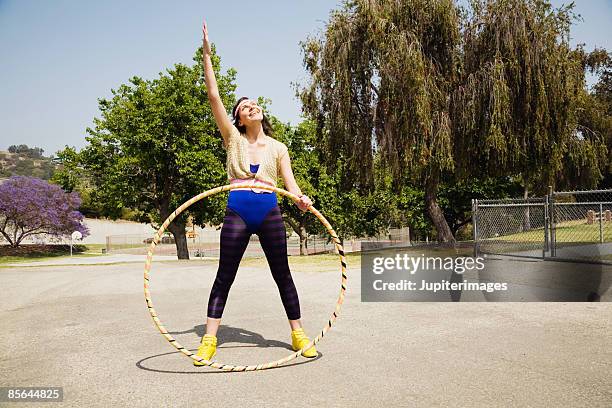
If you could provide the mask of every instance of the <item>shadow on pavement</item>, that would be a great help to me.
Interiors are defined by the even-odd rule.
[[[221,325],[218,330],[217,336],[218,338],[218,348],[251,347],[257,346],[258,347],[278,347],[287,349],[293,352],[291,344],[281,341],[266,339],[260,334],[244,329],[225,325]],[[194,326],[193,329],[182,331],[168,332],[172,335],[179,335],[193,333],[200,339],[205,333],[205,324]],[[252,344],[250,345],[226,346],[222,347],[223,344],[228,343],[235,343],[233,342],[239,343]]]
[[[240,328],[224,325],[220,325],[218,332],[218,349],[249,347],[258,348],[276,347],[287,349],[293,351],[290,344],[281,341],[266,339],[260,334]],[[143,358],[136,363],[137,367],[143,370],[155,372],[177,374],[199,374],[222,373],[230,373],[232,372],[213,369],[202,371],[202,368],[196,368],[191,370],[181,371],[164,370],[147,367],[144,363],[150,360],[170,355],[177,354],[192,368],[192,362],[183,357],[181,352],[177,351],[173,351]],[[181,331],[169,332],[170,334],[175,335],[194,333],[199,337],[203,336],[205,332],[205,325],[198,325],[192,329]],[[300,362],[295,362],[272,368],[276,369],[300,365],[313,362],[324,356],[320,351],[317,357],[304,360]],[[226,343],[243,343],[240,345],[222,346]],[[190,349],[193,353],[198,349]],[[235,362],[231,364],[237,365]]]

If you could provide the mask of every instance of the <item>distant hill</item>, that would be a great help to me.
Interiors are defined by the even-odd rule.
[[[32,154],[32,152],[38,152],[35,147],[29,151],[16,153],[12,153],[8,151],[0,151],[0,179],[8,178],[14,175],[30,176],[48,180],[52,177],[56,166],[51,157],[46,157],[41,154]]]

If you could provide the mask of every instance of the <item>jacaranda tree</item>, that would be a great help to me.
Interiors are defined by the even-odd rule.
[[[58,238],[69,237],[74,231],[78,231],[85,237],[90,234],[87,228],[83,223],[83,215],[77,210],[82,202],[77,193],[67,193],[58,186],[37,178],[21,176],[14,176],[0,185],[0,233],[11,247],[17,247],[26,238],[42,234]]]

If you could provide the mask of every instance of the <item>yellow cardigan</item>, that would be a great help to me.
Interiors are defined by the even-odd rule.
[[[257,173],[251,173],[248,152],[248,141],[245,135],[241,134],[235,126],[232,126],[232,130],[228,142],[228,146],[223,145],[227,151],[227,158],[226,167],[229,180],[234,179],[248,179],[252,178],[270,183],[276,186],[278,178],[280,175],[280,166],[281,158],[288,153],[288,149],[285,144],[269,136],[265,135],[266,148],[262,155]]]

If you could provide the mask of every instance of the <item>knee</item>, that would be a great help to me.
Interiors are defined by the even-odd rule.
[[[218,275],[215,280],[213,284],[212,291],[216,291],[227,292],[231,287],[233,283],[234,279],[231,277],[226,277],[220,276]]]
[[[273,277],[276,283],[280,285],[282,284],[285,285],[293,285],[293,281],[292,276],[288,267],[286,269],[284,268],[279,270],[273,271]]]

